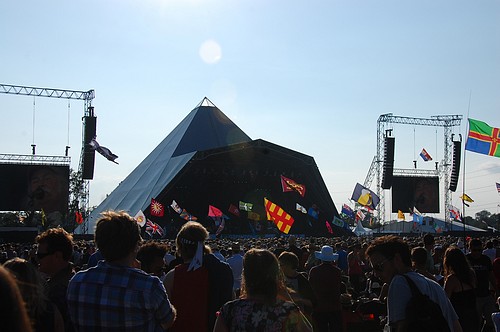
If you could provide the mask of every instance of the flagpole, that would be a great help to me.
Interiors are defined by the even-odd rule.
[[[462,208],[463,214],[462,218],[463,226],[463,234],[464,252],[466,252],[466,233],[465,220],[466,216],[465,209],[465,201],[466,200],[462,199]],[[462,198],[464,198],[465,192],[465,184],[466,162],[466,150],[464,145],[463,169],[462,180]],[[469,98],[468,108],[467,113],[467,117],[466,132],[468,135],[469,129],[469,118],[471,101],[471,97],[472,91],[470,91]]]

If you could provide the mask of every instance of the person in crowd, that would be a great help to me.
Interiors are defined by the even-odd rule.
[[[233,290],[237,296],[239,295],[241,286],[241,282],[243,265],[243,256],[241,255],[242,249],[239,243],[235,241],[230,249],[232,254],[226,261],[231,268],[233,275]]]
[[[36,241],[38,244],[36,255],[39,262],[39,271],[46,275],[48,278],[46,283],[47,287],[47,292],[49,300],[56,305],[62,316],[64,321],[65,331],[72,331],[73,329],[68,313],[66,295],[69,281],[75,274],[74,266],[70,261],[73,251],[73,239],[71,235],[62,228],[52,228],[37,236]]]
[[[433,256],[433,251],[435,244],[435,240],[433,235],[429,233],[427,233],[423,238],[424,243],[424,247],[427,252],[427,255],[425,267],[428,272],[433,275],[437,273],[436,269],[435,268]]]
[[[315,252],[319,249],[316,244],[315,244],[312,240],[308,246],[308,255],[307,259],[305,263],[305,269],[306,273],[309,273],[310,269],[315,266],[319,264],[320,262],[316,257]]]
[[[2,316],[1,325],[1,331],[8,332],[31,332],[32,328],[28,314],[22,297],[20,291],[12,274],[2,266],[0,266],[0,311]]]
[[[411,254],[411,258],[413,270],[421,274],[427,278],[437,282],[437,280],[434,275],[427,270],[427,257],[428,252],[425,248],[421,247],[416,247],[412,249]]]
[[[216,321],[214,332],[237,331],[312,331],[312,327],[300,310],[298,306],[292,302],[286,290],[277,258],[273,253],[265,249],[250,249],[245,254],[243,264],[243,273],[241,293],[241,298],[226,303],[222,307]]]
[[[340,297],[342,292],[341,271],[334,263],[338,258],[338,254],[334,254],[332,246],[323,246],[320,251],[316,252],[316,258],[322,262],[310,270],[309,277],[309,281],[314,292],[317,302],[313,310],[313,320],[319,331],[340,331],[342,328],[342,307],[340,301]]]
[[[304,264],[300,265],[303,252],[302,249],[297,246],[297,240],[296,236],[292,235],[291,234],[288,238],[288,247],[285,249],[286,251],[294,253],[299,259],[299,264],[298,269],[299,271],[303,271],[304,269]]]
[[[177,311],[177,319],[170,331],[212,331],[216,317],[216,313],[223,304],[232,299],[233,277],[231,269],[227,263],[221,261],[210,253],[210,248],[204,244],[208,237],[208,233],[204,226],[197,222],[190,221],[184,224],[177,235],[176,242],[176,247],[183,261],[184,262],[168,272],[164,280],[165,287]]]
[[[88,268],[97,266],[98,262],[102,260],[104,260],[104,258],[102,254],[98,248],[97,250],[93,252],[90,256],[88,260],[87,266]]]
[[[96,224],[95,233],[95,242],[104,259],[98,262],[97,266],[78,272],[70,281],[67,294],[69,311],[75,327],[77,331],[162,331],[170,327],[174,321],[176,312],[169,299],[162,283],[158,277],[149,275],[145,272],[139,269],[139,263],[136,258],[141,239],[139,226],[133,217],[123,211],[107,211],[102,213]]]
[[[314,304],[316,303],[315,297],[306,273],[298,271],[299,263],[298,257],[292,252],[285,251],[281,253],[278,259],[281,270],[283,273],[286,286],[294,292],[291,294],[294,301],[306,315],[311,316]]]
[[[212,251],[212,254],[216,257],[221,261],[225,261],[225,259],[224,255],[220,252],[220,248],[219,247],[216,243],[212,243],[210,246]]]
[[[158,242],[150,241],[141,245],[139,249],[137,254],[137,258],[141,264],[141,269],[147,273],[158,277],[162,280],[164,276],[165,266],[164,257],[167,251],[167,247],[163,244]]]
[[[366,287],[360,255],[361,253],[361,243],[357,243],[350,247],[350,251],[348,255],[348,272],[349,280],[355,292],[359,295]]]
[[[482,253],[487,256],[489,257],[492,262],[492,264],[496,257],[496,253],[497,251],[495,247],[494,249],[494,245],[492,240],[488,240],[485,245],[485,248]]]
[[[435,302],[439,305],[451,331],[458,332],[462,331],[457,315],[453,308],[442,287],[438,284],[411,270],[411,255],[408,243],[401,238],[397,236],[390,235],[377,238],[371,243],[366,252],[373,270],[382,281],[389,284],[387,300],[387,323],[391,329],[396,328],[397,331],[407,329],[407,323],[405,309],[412,295],[410,287],[406,279],[402,276],[403,274],[411,278],[422,293],[429,296],[431,300]]]
[[[4,267],[12,273],[15,277],[16,282],[26,305],[27,310],[32,326],[36,332],[64,332],[64,321],[58,309],[53,303],[49,301],[44,291],[43,281],[39,273],[33,265],[25,259],[17,258],[13,258],[5,263]]]
[[[482,240],[475,238],[469,241],[469,247],[470,253],[466,255],[469,262],[476,275],[476,301],[477,309],[480,315],[481,321],[482,331],[495,331],[491,317],[492,313],[496,311],[495,302],[495,295],[497,291],[495,277],[493,271],[493,266],[490,258],[482,253],[483,249]]]
[[[348,275],[348,254],[345,247],[345,243],[343,242],[338,242],[335,246],[336,252],[338,255],[338,260],[337,265],[342,271],[344,275]]]
[[[476,284],[474,271],[471,267],[464,253],[458,247],[452,246],[445,251],[443,263],[445,280],[444,287],[445,291],[453,306],[458,316],[463,331],[468,331],[472,332],[479,331],[479,318],[476,306],[475,285]]]

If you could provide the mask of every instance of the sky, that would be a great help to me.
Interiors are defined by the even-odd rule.
[[[22,1],[0,2],[0,84],[84,91],[95,90],[94,108],[97,119],[97,141],[118,155],[119,166],[96,154],[94,178],[90,184],[90,206],[98,205],[171,131],[205,96],[253,139],[262,139],[314,157],[332,198],[339,210],[344,203],[354,206],[350,198],[355,185],[364,182],[377,148],[377,120],[382,113],[415,118],[429,118],[436,115],[463,115],[461,126],[451,129],[455,137],[467,138],[467,117],[484,121],[493,127],[500,127],[500,2],[493,0],[470,1],[460,0],[346,0],[338,1],[254,0],[232,1],[210,0],[142,0]],[[70,146],[71,167],[76,170],[81,156],[83,101],[0,94],[0,154],[30,154],[33,142],[39,155],[63,155],[66,144]],[[474,216],[479,210],[500,213],[500,196],[494,184],[500,181],[500,159],[467,151],[462,164],[457,192],[452,194],[452,204],[461,207],[460,195],[465,181],[465,192],[475,200],[464,214]],[[424,147],[437,162],[443,159],[443,128],[393,124],[391,128],[396,139],[395,168],[412,169],[414,159],[420,169],[432,169],[435,164],[424,162],[418,155]],[[441,213],[434,216],[444,217],[444,202],[441,198]]]

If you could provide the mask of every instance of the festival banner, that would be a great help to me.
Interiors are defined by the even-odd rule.
[[[163,217],[164,215],[164,206],[158,201],[157,201],[153,198],[151,199],[150,212],[152,216]]]
[[[134,217],[134,218],[139,226],[142,227],[145,225],[146,221],[146,217],[143,212],[142,210],[139,210]]]
[[[378,204],[380,200],[380,199],[374,192],[358,183],[357,183],[352,194],[351,199],[363,206],[367,206],[371,208],[371,209],[375,209]]]
[[[305,196],[306,189],[305,185],[296,183],[294,180],[288,178],[281,175],[281,183],[283,192],[296,191],[303,197]]]

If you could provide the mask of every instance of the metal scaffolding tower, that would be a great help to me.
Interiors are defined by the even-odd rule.
[[[451,129],[455,126],[460,126],[463,115],[441,115],[433,116],[429,119],[398,116],[395,116],[391,113],[380,115],[377,121],[377,151],[364,182],[364,186],[368,188],[372,185],[373,179],[376,178],[376,193],[380,198],[380,202],[378,208],[378,214],[379,222],[383,223],[385,220],[385,200],[384,193],[381,187],[383,170],[384,154],[384,140],[389,124],[402,124],[444,127],[444,152],[443,159],[440,164],[439,169],[435,170],[399,169],[394,169],[393,174],[400,175],[411,175],[416,176],[421,175],[425,176],[436,175],[443,177],[444,181],[445,203],[445,211],[448,211],[451,205],[451,197],[449,188],[450,180],[450,172],[452,156],[452,148]],[[445,222],[449,222],[449,214],[445,212]]]

